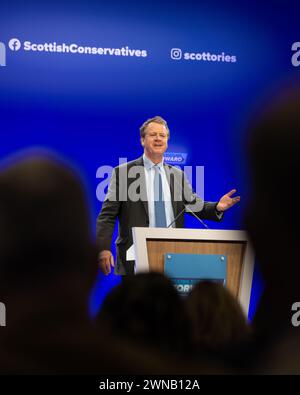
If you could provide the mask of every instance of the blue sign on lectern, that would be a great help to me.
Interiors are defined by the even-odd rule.
[[[164,262],[165,274],[174,282],[175,286],[180,294],[184,295],[190,292],[190,291],[195,284],[200,281],[207,280],[219,282],[225,285],[226,283],[227,267],[227,256],[220,254],[184,254],[166,253],[164,256]]]

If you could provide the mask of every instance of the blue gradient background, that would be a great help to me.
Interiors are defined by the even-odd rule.
[[[110,1],[63,2],[11,1],[0,5],[0,40],[6,44],[12,38],[40,43],[49,42],[120,48],[127,45],[132,49],[146,49],[149,57],[143,58],[31,52],[7,50],[7,67],[0,67],[0,158],[17,150],[32,146],[41,146],[57,151],[72,162],[84,175],[94,222],[101,206],[95,193],[99,181],[96,177],[97,167],[104,165],[117,166],[120,156],[131,160],[141,155],[138,128],[145,119],[158,114],[167,119],[171,132],[169,152],[187,152],[187,165],[205,166],[205,200],[216,200],[233,187],[237,187],[243,201],[227,213],[222,223],[209,223],[210,228],[243,229],[243,210],[247,201],[248,187],[243,145],[247,122],[257,102],[286,78],[300,72],[291,65],[291,44],[300,39],[298,20],[300,5],[286,1],[281,5],[248,4],[229,1],[199,2],[186,0],[181,2],[176,1]],[[189,61],[175,61],[170,58],[170,49],[176,47],[191,52],[224,53],[237,56],[237,63],[228,63]],[[100,274],[91,297],[91,313],[95,313],[109,287],[120,280],[113,275],[104,279]],[[249,317],[252,318],[262,287],[262,282],[256,266]],[[187,225],[192,228],[200,226],[193,217],[187,216]]]

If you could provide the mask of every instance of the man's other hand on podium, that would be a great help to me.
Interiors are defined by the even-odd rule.
[[[99,264],[100,268],[104,274],[108,275],[111,271],[111,267],[114,267],[114,260],[113,255],[110,250],[104,250],[100,252],[99,257]]]

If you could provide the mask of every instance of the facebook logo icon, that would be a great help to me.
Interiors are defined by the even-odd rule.
[[[21,47],[21,42],[16,38],[14,38],[10,40],[8,44],[9,48],[13,51],[18,51]]]
[[[6,66],[6,48],[4,43],[0,42],[0,66]]]

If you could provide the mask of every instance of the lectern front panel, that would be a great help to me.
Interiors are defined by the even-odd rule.
[[[196,240],[176,240],[172,239],[168,240],[151,239],[147,239],[147,246],[149,267],[151,271],[164,272],[164,254],[168,252],[170,253],[201,254],[222,254],[227,256],[227,271],[226,286],[236,298],[238,297],[243,263],[246,244],[244,241],[224,241],[220,242]]]

